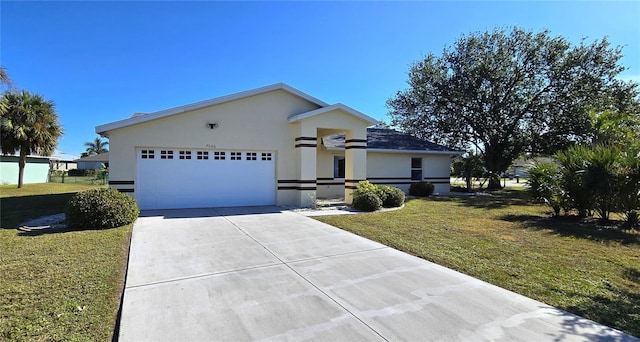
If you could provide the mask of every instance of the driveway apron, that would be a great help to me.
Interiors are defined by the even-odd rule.
[[[134,226],[120,324],[119,341],[207,341],[218,340],[235,341],[256,340],[383,341],[387,340],[430,341],[481,341],[485,340],[524,341],[640,341],[631,336],[514,293],[303,216],[277,207],[243,207],[144,211]]]

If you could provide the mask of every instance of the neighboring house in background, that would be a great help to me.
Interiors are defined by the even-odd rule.
[[[554,159],[547,157],[537,157],[533,158],[519,158],[513,162],[511,168],[513,171],[512,175],[514,177],[527,178],[529,175],[529,169],[537,163],[552,163]]]
[[[66,160],[51,159],[50,164],[51,162],[51,168],[52,170],[61,171],[66,171],[74,169],[76,169],[78,165],[76,161]]]
[[[317,197],[343,197],[349,204],[358,182],[368,179],[373,183],[394,185],[406,190],[411,182],[427,180],[436,183],[436,192],[449,192],[450,157],[461,153],[392,130],[366,129],[377,120],[342,104],[329,104],[281,83],[149,114],[137,113],[131,118],[95,127],[97,133],[110,139],[110,186],[135,197],[141,209],[266,205],[311,206]]]
[[[50,161],[49,157],[39,156],[27,156],[24,171],[23,184],[40,183],[47,183],[49,175]],[[19,156],[11,155],[0,155],[0,184],[18,184],[18,180],[19,166],[18,167]]]
[[[81,158],[74,161],[77,162],[77,169],[82,170],[99,170],[103,168],[103,166],[109,168],[109,152],[86,157]]]

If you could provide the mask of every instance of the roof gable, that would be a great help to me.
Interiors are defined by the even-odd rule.
[[[99,134],[103,134],[108,131],[133,125],[174,115],[207,107],[229,102],[278,90],[282,90],[322,107],[326,107],[330,105],[320,100],[283,83],[276,83],[276,84],[215,98],[181,106],[146,114],[140,113],[136,113],[130,118],[97,126],[95,130]]]
[[[378,121],[373,118],[362,113],[343,104],[339,103],[329,106],[328,106],[311,111],[291,116],[288,120],[291,123],[297,122],[305,119],[319,115],[336,110],[340,110],[361,120],[366,122],[370,125],[375,125]]]
[[[389,129],[367,128],[367,150],[374,150],[392,152],[431,153],[454,154],[461,154],[461,151],[454,150],[442,145],[437,144],[424,140],[415,137],[395,130]],[[344,149],[345,134],[338,134],[321,138],[323,145],[329,149]]]

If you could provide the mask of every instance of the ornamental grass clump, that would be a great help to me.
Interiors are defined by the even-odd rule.
[[[139,209],[136,202],[133,198],[114,189],[93,189],[77,193],[69,200],[66,210],[66,219],[68,227],[79,229],[102,229],[118,227],[133,223],[137,218],[139,214]]]

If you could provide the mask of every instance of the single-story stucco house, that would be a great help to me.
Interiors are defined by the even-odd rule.
[[[90,156],[77,159],[75,161],[77,164],[77,169],[82,170],[101,170],[104,166],[108,168],[109,164],[109,154],[108,152],[102,153],[95,155]]]
[[[23,175],[23,184],[42,183],[47,183],[49,178],[50,158],[45,156],[37,156],[34,155],[26,157],[26,162]],[[15,155],[0,155],[0,184],[18,184],[19,163],[19,156]]]
[[[393,185],[407,190],[411,182],[427,180],[434,183],[437,192],[449,192],[450,157],[461,153],[442,146],[423,141],[392,130],[367,128],[377,123],[375,119],[340,103],[331,105],[282,83],[147,114],[136,113],[132,118],[97,126],[96,133],[109,138],[110,186],[135,197],[141,209],[265,205],[311,206],[316,197],[343,197],[348,204],[352,199],[352,192],[360,181],[369,179],[372,183]]]

